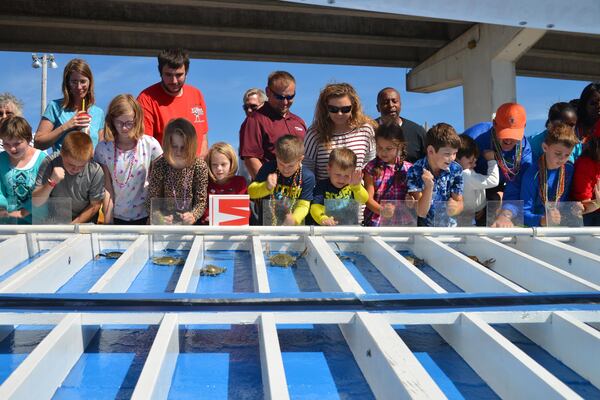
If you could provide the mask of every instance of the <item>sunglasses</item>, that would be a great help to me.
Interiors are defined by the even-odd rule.
[[[331,113],[337,114],[337,113],[341,111],[344,114],[350,113],[352,109],[352,108],[351,104],[350,106],[337,107],[332,105],[327,105],[327,110]]]
[[[286,96],[278,94],[271,89],[269,87],[270,92],[273,94],[276,99],[281,101],[286,100],[290,101],[295,97],[295,93],[291,95]]]
[[[243,110],[250,110],[254,111],[258,109],[258,105],[254,104],[246,104],[242,105]]]

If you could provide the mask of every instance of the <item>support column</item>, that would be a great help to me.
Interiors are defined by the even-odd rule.
[[[465,128],[482,121],[490,121],[493,113],[501,103],[516,101],[515,62],[547,32],[540,29],[528,29],[486,24],[479,24],[474,26],[419,65],[411,70],[407,77],[407,91],[428,93],[457,86],[463,84],[464,122]]]

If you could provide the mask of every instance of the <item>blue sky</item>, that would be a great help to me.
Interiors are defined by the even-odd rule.
[[[259,62],[196,59],[191,62],[190,71],[187,82],[199,88],[203,93],[207,104],[209,127],[209,142],[226,141],[237,147],[239,128],[244,116],[240,101],[245,89],[252,87],[265,88],[268,73],[280,69],[290,71],[297,79],[297,94],[292,111],[300,116],[310,125],[320,89],[329,82],[348,82],[357,89],[366,112],[373,117],[378,116],[375,105],[377,92],[383,87],[391,86],[401,90],[403,104],[402,115],[420,124],[427,122],[429,126],[442,121],[452,124],[459,132],[463,131],[462,91],[461,87],[430,94],[407,93],[405,89],[405,76],[408,70],[404,68],[388,68],[310,64]],[[62,70],[70,59],[76,57],[84,58],[90,65],[95,78],[97,105],[105,109],[112,98],[119,93],[130,93],[136,96],[143,89],[159,80],[156,57],[137,57],[90,55],[55,54],[58,69],[48,69],[48,100],[61,97]],[[578,97],[588,82],[518,77],[517,82],[517,100],[524,105],[528,113],[527,136],[542,131],[548,108],[557,101],[566,101]],[[35,130],[39,122],[41,83],[41,70],[31,68],[31,53],[13,52],[0,52],[0,63],[3,67],[0,92],[9,91],[25,102],[25,116]]]

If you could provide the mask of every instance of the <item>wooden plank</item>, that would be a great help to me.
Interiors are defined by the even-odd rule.
[[[475,315],[469,314],[463,314],[453,325],[433,325],[434,328],[475,371],[501,398],[514,399],[576,399],[581,398],[576,393],[532,359],[493,328]]]
[[[399,336],[381,315],[358,312],[352,323],[339,326],[364,376],[377,399],[411,399],[415,398],[440,399],[445,399],[446,397],[412,352]]]
[[[444,289],[436,283],[424,273],[403,257],[389,245],[380,237],[365,236],[361,251],[370,261],[400,293],[447,293]]]
[[[507,292],[511,292],[524,293],[526,290],[507,279],[493,272],[465,256],[439,240],[435,238],[417,235],[415,235],[413,244],[409,244],[413,252],[417,257],[422,258],[430,265],[452,282],[466,292],[479,293],[492,292],[490,293]]]
[[[600,332],[586,324],[572,317],[567,313],[561,311],[552,313],[551,317],[547,322],[538,324],[514,324],[513,326],[535,343],[546,350],[553,356],[597,387],[600,387],[600,369],[597,362],[600,358]]]
[[[179,353],[179,329],[178,318],[176,314],[165,314],[157,333],[131,398],[133,400],[140,400],[151,399],[156,400],[163,399],[167,399],[170,390],[172,379],[176,366]]]
[[[279,341],[277,331],[275,319],[273,314],[267,312],[261,314],[259,321],[259,336],[260,354],[262,378],[264,394],[264,399],[275,400],[286,400],[290,399],[287,383]]]
[[[0,275],[2,275],[29,258],[29,255],[27,243],[27,238],[25,234],[18,234],[0,243]]]
[[[314,237],[306,236],[306,244],[308,250],[305,256],[311,271],[320,287],[322,291],[339,292],[352,292],[358,294],[365,294],[364,290],[342,263],[325,240],[321,237]]]
[[[199,280],[199,274],[204,262],[204,237],[199,235],[195,236],[184,265],[177,284],[174,293],[194,293],[197,287]]]
[[[254,289],[259,293],[270,293],[270,288],[268,280],[267,269],[265,261],[263,248],[261,240],[256,236],[252,236],[251,240],[252,246],[251,252],[252,254],[253,279],[254,285]]]
[[[513,247],[521,251],[546,262],[567,272],[580,277],[596,285],[600,285],[600,256],[549,238],[523,237],[519,237]],[[596,286],[595,290],[599,290],[600,286]]]
[[[481,260],[492,258],[496,260],[490,269],[529,290],[537,292],[594,291],[600,290],[600,286],[592,283],[521,251],[486,237],[468,236],[465,243],[458,246],[467,254],[476,256]]]
[[[97,331],[98,326],[81,326],[81,314],[69,314],[49,333],[4,382],[0,387],[0,399],[36,399],[51,398],[56,390],[60,386],[80,357],[91,339]]]
[[[33,261],[26,267],[17,272],[4,281],[0,283],[0,293],[54,293],[88,262],[92,260],[93,257],[89,235],[76,235],[60,243],[43,256]]]
[[[124,293],[131,285],[147,261],[150,247],[148,235],[141,235],[119,258],[111,267],[94,285],[89,291],[91,293]]]

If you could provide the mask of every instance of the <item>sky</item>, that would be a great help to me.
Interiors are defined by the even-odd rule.
[[[245,117],[241,107],[243,94],[248,88],[257,87],[264,90],[269,72],[277,70],[286,70],[295,76],[297,84],[296,97],[291,111],[303,118],[310,126],[319,92],[327,83],[344,82],[352,84],[359,94],[365,113],[377,118],[376,95],[381,88],[391,86],[400,90],[402,99],[402,115],[422,125],[426,123],[430,126],[438,122],[451,123],[459,133],[464,131],[462,86],[430,94],[410,93],[405,90],[407,68],[350,66],[310,64],[193,59],[186,82],[202,90],[206,102],[209,127],[209,145],[218,141],[227,141],[237,148],[239,128]],[[130,93],[137,97],[141,90],[159,81],[156,57],[141,57],[74,54],[55,54],[58,69],[48,69],[47,101],[60,98],[63,69],[70,59],[78,57],[86,60],[91,67],[95,82],[96,104],[105,110],[113,97],[121,93]],[[578,98],[582,90],[589,82],[517,77],[517,101],[525,106],[528,116],[526,135],[532,135],[544,129],[548,109],[553,103]],[[25,102],[24,115],[35,131],[40,121],[41,82],[41,69],[32,69],[31,53],[17,52],[0,52],[0,64],[3,69],[0,80],[0,92],[10,92]]]

